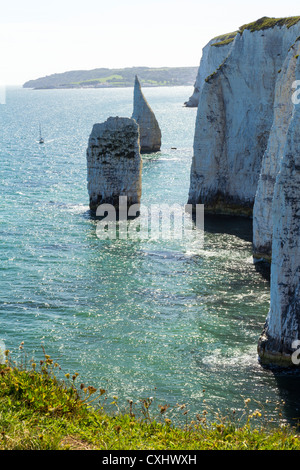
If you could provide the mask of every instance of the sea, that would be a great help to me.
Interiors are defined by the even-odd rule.
[[[263,368],[258,359],[257,343],[269,311],[270,283],[268,272],[252,262],[252,221],[247,219],[205,216],[203,243],[188,237],[164,239],[100,239],[97,235],[97,219],[90,213],[87,186],[86,149],[93,124],[105,121],[110,116],[131,117],[133,109],[133,88],[41,90],[7,87],[5,103],[0,105],[0,350],[9,350],[11,359],[26,368],[43,359],[46,352],[58,365],[57,372],[66,381],[65,374],[78,374],[75,384],[105,389],[106,393],[95,406],[107,406],[111,412],[126,411],[131,401],[137,413],[145,413],[145,403],[151,404],[150,412],[159,417],[160,406],[168,405],[167,416],[176,423],[203,416],[245,416],[257,409],[262,410],[265,422],[287,422],[295,424],[300,416],[299,377],[296,373]],[[162,132],[161,152],[143,156],[142,185],[142,204],[187,204],[197,109],[182,105],[192,93],[192,87],[144,88],[144,93],[156,116]],[[40,124],[45,141],[43,145],[38,144]]]

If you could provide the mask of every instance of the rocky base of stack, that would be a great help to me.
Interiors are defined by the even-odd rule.
[[[258,345],[258,354],[261,364],[265,366],[269,366],[287,368],[296,367],[296,364],[293,363],[293,355],[296,350],[291,348],[293,341],[291,340],[290,346],[285,345],[281,340],[272,338],[268,334],[268,328],[266,326],[259,340]]]
[[[223,193],[219,192],[214,194],[208,194],[198,197],[190,192],[188,203],[192,205],[194,209],[197,204],[204,204],[205,214],[235,216],[251,218],[253,213],[253,201],[242,201],[236,197],[232,197]]]

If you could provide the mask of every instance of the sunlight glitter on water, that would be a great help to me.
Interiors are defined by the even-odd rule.
[[[237,406],[243,396],[255,394],[258,399],[276,399],[282,390],[272,375],[259,366],[255,348],[269,308],[269,283],[257,270],[251,261],[251,221],[205,218],[204,246],[199,246],[198,240],[98,240],[96,230],[96,223],[89,213],[86,179],[86,148],[89,134],[94,123],[103,121],[111,115],[130,116],[132,112],[132,90],[51,90],[37,91],[16,89],[8,92],[5,114],[0,117],[5,123],[0,149],[2,184],[1,188],[0,251],[0,338],[12,352],[24,341],[29,355],[41,357],[41,343],[66,372],[78,371],[81,381],[105,387],[120,398],[150,396],[155,388],[157,399],[172,404],[189,402],[194,413],[202,404],[204,387],[212,406]],[[163,137],[163,150],[143,162],[143,204],[147,205],[164,202],[183,205],[187,203],[196,110],[181,106],[191,94],[191,88],[182,87],[174,89],[165,88],[145,90],[161,126]],[[41,150],[36,142],[39,121],[43,122],[46,144]]]

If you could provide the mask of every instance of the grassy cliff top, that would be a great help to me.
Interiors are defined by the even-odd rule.
[[[0,450],[152,450],[238,450],[300,450],[300,437],[296,428],[285,426],[271,426],[265,429],[269,419],[264,408],[257,409],[257,402],[248,398],[244,401],[244,409],[241,416],[233,410],[227,418],[210,412],[204,400],[195,418],[189,417],[187,405],[177,405],[174,411],[165,404],[152,403],[154,398],[142,399],[136,403],[129,399],[128,411],[121,412],[117,397],[113,396],[111,406],[115,407],[115,412],[107,414],[106,409],[111,399],[105,390],[82,384],[75,385],[78,375],[65,374],[64,381],[59,380],[56,375],[62,369],[46,354],[40,362],[40,370],[37,363],[32,363],[31,368],[25,369],[11,362],[8,350],[4,355],[9,358],[0,367]],[[180,427],[175,426],[172,419],[181,411],[184,424]],[[281,412],[281,406],[278,402],[275,407]],[[21,361],[27,360],[25,354]]]
[[[245,30],[249,30],[252,32],[273,28],[276,26],[281,26],[279,27],[285,26],[288,28],[292,27],[300,21],[300,16],[292,16],[294,17],[280,18],[273,18],[265,17],[261,18],[258,20],[244,25],[239,28],[239,32],[242,34]]]
[[[215,41],[217,41],[210,45],[212,46],[217,47],[220,47],[228,44],[234,41],[235,38],[238,32],[239,31],[235,31],[235,32],[225,34],[218,36],[212,39]]]
[[[242,34],[245,30],[249,30],[252,32],[273,28],[276,26],[285,26],[289,28],[300,22],[300,16],[292,16],[294,17],[279,18],[275,18],[263,17],[253,22],[244,25],[240,27],[238,31],[233,32],[221,35],[213,38],[214,43],[211,44],[211,46],[216,47],[220,47],[229,44],[234,41],[235,38],[238,33]]]

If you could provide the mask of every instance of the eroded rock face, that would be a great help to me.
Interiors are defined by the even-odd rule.
[[[134,93],[134,107],[132,117],[138,124],[140,129],[140,147],[141,153],[150,153],[159,151],[161,148],[161,131],[155,116],[142,91],[140,83],[137,77],[135,78]]]
[[[187,102],[183,103],[187,107],[198,107],[200,95],[206,78],[214,72],[224,61],[228,55],[232,47],[233,41],[229,42],[224,41],[223,37],[212,39],[203,49],[197,76],[196,81],[194,87],[194,91],[192,95]]]
[[[272,251],[271,284],[271,294],[270,309],[264,331],[259,341],[258,350],[262,362],[270,364],[293,366],[292,356],[295,351],[292,342],[300,340],[300,198],[300,104],[294,104],[286,136],[286,141],[282,151],[278,173],[275,184],[272,209],[272,222],[273,228]],[[293,56],[297,64],[295,78],[300,81],[300,60]],[[294,92],[290,89],[290,95]],[[299,344],[295,347],[300,349]]]
[[[291,27],[279,26],[253,32],[248,29],[238,33],[227,58],[217,71],[204,81],[197,114],[194,143],[194,153],[191,171],[189,198],[189,204],[204,204],[207,213],[252,216],[254,202],[261,170],[262,160],[268,144],[269,136],[273,121],[273,109],[276,83],[289,49],[300,34],[300,27],[299,23]]]
[[[142,161],[140,153],[139,134],[139,128],[135,120],[129,118],[111,117],[105,122],[94,125],[89,139],[87,151],[87,169],[88,191],[90,199],[90,210],[95,211],[100,204],[110,204],[117,208],[119,207],[119,196],[127,196],[127,205],[139,204],[142,191]]]
[[[269,365],[290,366],[299,364],[294,361],[296,352],[299,360],[300,337],[300,102],[298,90],[298,102],[292,100],[296,84],[300,85],[300,17],[278,19],[263,18],[240,29],[234,41],[227,58],[217,70],[205,79],[200,96],[196,124],[189,199],[190,204],[204,204],[207,213],[253,216],[254,255],[271,261],[271,295],[270,308],[265,327],[258,344],[258,353],[262,362]]]
[[[261,171],[253,211],[253,252],[255,257],[259,259],[262,258],[270,262],[272,255],[273,212],[272,204],[273,200],[275,183],[280,167],[281,161],[286,143],[286,138],[293,114],[293,102],[291,98],[293,84],[296,79],[297,57],[300,53],[300,41],[296,41],[296,43],[291,47],[283,66],[278,75],[278,79],[275,91],[274,114],[273,122],[266,151],[263,157]]]

